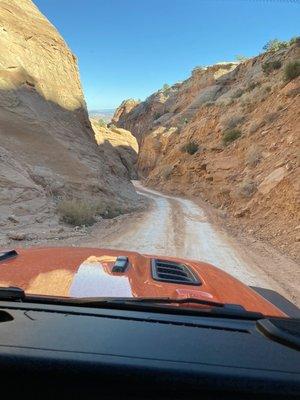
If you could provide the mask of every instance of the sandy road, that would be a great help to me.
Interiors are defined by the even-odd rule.
[[[259,286],[273,289],[278,291],[294,302],[299,302],[299,289],[291,276],[290,281],[282,282],[284,276],[273,277],[273,273],[282,265],[281,260],[277,260],[277,266],[273,261],[262,258],[258,259],[256,254],[252,254],[219,231],[209,222],[203,210],[193,202],[183,198],[165,195],[161,193],[144,187],[138,181],[134,182],[137,191],[151,200],[151,205],[146,212],[124,216],[103,233],[96,227],[89,237],[80,241],[80,246],[93,246],[128,250],[151,254],[175,256],[209,262],[224,270],[249,285]],[[269,267],[265,268],[268,263]]]

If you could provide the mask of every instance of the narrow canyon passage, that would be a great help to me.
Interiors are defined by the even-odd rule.
[[[100,247],[136,251],[142,253],[181,257],[209,262],[231,274],[248,285],[270,288],[279,292],[295,302],[299,301],[299,291],[297,287],[297,279],[295,274],[276,275],[280,268],[281,260],[277,260],[277,265],[270,259],[259,258],[242,248],[234,241],[228,238],[211,225],[202,209],[193,202],[187,199],[171,196],[146,188],[139,182],[135,180],[134,184],[138,192],[152,201],[148,211],[142,213],[123,216],[120,220],[116,220],[110,228],[103,233],[96,226],[89,236],[77,243],[82,246]],[[271,267],[266,269],[261,267],[266,265]],[[293,266],[289,266],[289,271],[292,271]]]
[[[141,233],[145,237],[151,246],[151,250],[143,250],[151,252],[204,261],[216,265],[241,280],[250,285],[257,284],[258,281],[254,273],[238,255],[234,249],[219,236],[207,219],[203,210],[193,202],[189,200],[177,197],[165,195],[156,191],[143,187],[137,181],[136,188],[141,194],[152,199],[155,205],[149,217],[149,222],[152,226],[149,231],[147,222],[142,230],[136,233],[131,245],[138,245],[140,241],[139,238]],[[260,284],[267,283],[260,279]]]

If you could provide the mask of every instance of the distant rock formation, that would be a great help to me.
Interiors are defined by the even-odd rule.
[[[138,199],[127,173],[120,173],[119,168],[112,168],[114,154],[106,154],[101,144],[97,145],[89,119],[80,82],[76,59],[52,24],[45,18],[31,0],[0,0],[0,184],[0,233],[12,227],[19,229],[30,226],[38,221],[48,221],[48,227],[57,222],[55,207],[57,200],[62,197],[94,197],[106,199],[113,199],[121,204],[128,204]],[[119,157],[115,163],[119,165]]]
[[[138,156],[138,146],[137,139],[128,131],[124,129],[113,127],[115,126],[101,126],[102,119],[100,120],[91,118],[92,127],[95,133],[95,139],[98,144],[105,153],[109,159],[108,164],[113,168],[116,175],[130,179],[137,179],[137,172],[136,167]]]
[[[300,76],[287,81],[285,74],[286,66],[300,59],[299,39],[283,50],[265,53],[241,63],[222,63],[204,68],[195,68],[189,79],[158,91],[142,102],[124,101],[117,110],[113,119],[116,125],[129,130],[137,137],[140,147],[138,166],[140,174],[144,176],[148,185],[177,193],[199,197],[211,203],[226,220],[233,229],[256,235],[260,239],[265,240],[295,258],[299,255],[300,232],[299,207],[300,190],[299,183],[299,160],[298,155],[300,124]]]
[[[116,110],[113,117],[111,122],[114,124],[118,124],[120,127],[124,127],[126,129],[125,125],[130,125],[130,123],[128,119],[129,114],[133,120],[138,120],[140,113],[137,106],[141,103],[140,102],[136,100],[132,99],[126,99],[128,100],[124,100],[121,104]],[[137,136],[137,130],[135,126],[136,131],[135,134],[136,138]],[[137,108],[137,112],[135,114],[134,112]],[[131,111],[133,111],[133,115],[131,115]]]

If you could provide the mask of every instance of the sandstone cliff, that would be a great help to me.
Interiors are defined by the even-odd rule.
[[[123,177],[129,179],[137,179],[137,173],[136,166],[138,158],[138,146],[137,139],[128,131],[124,129],[114,127],[104,126],[96,119],[91,118],[92,127],[95,133],[95,138],[97,143],[103,152],[105,153],[108,160],[108,164],[113,170],[117,176]]]
[[[107,201],[111,199],[126,205],[138,198],[129,180],[129,175],[116,170],[111,154],[106,154],[101,144],[97,145],[88,116],[80,82],[76,58],[57,31],[30,0],[0,0],[0,228],[1,234],[14,230],[19,231],[32,225],[45,222],[47,229],[57,222],[58,218],[55,213],[56,203],[61,197],[96,197]]]
[[[141,103],[123,102],[115,114],[114,123],[129,130],[137,137],[140,144],[140,151],[138,163],[140,174],[145,177],[147,184],[167,191],[204,199],[218,209],[218,214],[237,232],[244,232],[271,243],[280,250],[295,258],[299,252],[300,229],[299,212],[299,161],[298,157],[300,126],[299,77],[287,80],[284,75],[285,68],[289,63],[300,59],[299,41],[287,48],[274,52],[268,52],[241,63],[223,63],[205,68],[196,68],[189,79],[164,90],[160,90]]]

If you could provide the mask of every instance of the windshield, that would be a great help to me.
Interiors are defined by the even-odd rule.
[[[0,287],[17,286],[27,294],[72,298],[166,298],[178,301],[177,307],[186,307],[185,299],[196,299],[190,307],[204,307],[201,301],[238,305],[246,310],[267,315],[292,316],[286,309],[300,303],[299,242],[298,163],[300,46],[299,27],[300,6],[298,2],[165,0],[138,1],[92,0],[71,2],[58,0],[0,0]]]

